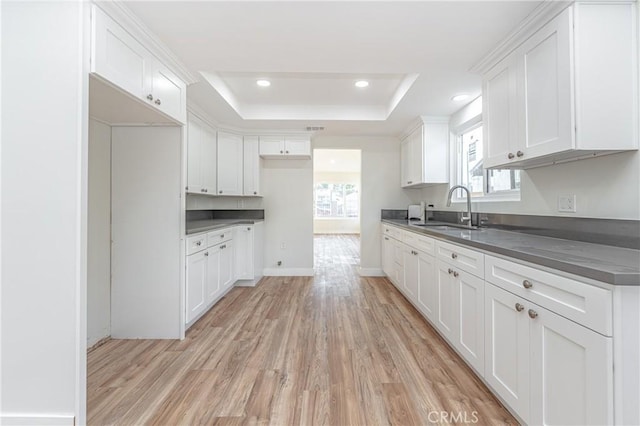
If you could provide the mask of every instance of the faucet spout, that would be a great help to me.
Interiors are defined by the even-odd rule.
[[[461,189],[466,192],[467,206],[467,216],[463,216],[461,219],[461,222],[468,221],[467,227],[471,228],[473,227],[472,222],[471,200],[471,196],[470,192],[468,188],[462,185],[454,185],[450,190],[448,194],[447,201],[447,206],[450,207],[453,194],[456,189]]]

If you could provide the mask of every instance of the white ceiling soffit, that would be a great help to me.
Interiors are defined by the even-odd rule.
[[[380,121],[387,119],[418,77],[418,74],[357,74],[335,73],[271,73],[231,72],[212,72],[200,71],[202,76],[238,114],[244,120],[347,120]],[[369,83],[368,87],[360,88],[355,86],[355,81],[365,80]],[[267,80],[272,84],[268,87],[257,86],[257,80]]]

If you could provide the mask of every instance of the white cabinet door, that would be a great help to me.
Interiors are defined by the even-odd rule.
[[[254,196],[260,195],[260,165],[259,140],[257,136],[245,136],[243,142],[243,195]]]
[[[153,58],[145,48],[118,24],[109,17],[95,5],[92,9],[92,40],[91,71],[95,73],[124,90],[141,99],[145,99],[151,92],[149,77],[149,71]]]
[[[225,292],[232,286],[235,281],[234,258],[234,243],[232,239],[218,246],[220,249],[220,285],[223,292]]]
[[[190,117],[187,126],[187,184],[186,191],[189,193],[204,193],[204,187],[202,165],[202,158],[204,154],[203,149],[203,129],[200,123],[194,119]]]
[[[572,133],[572,93],[571,59],[573,54],[571,29],[572,23],[571,15],[572,9],[568,8],[531,37],[519,49],[519,66],[522,70],[518,91],[522,97],[519,103],[521,110],[520,133],[519,138],[523,139],[522,159],[528,159],[572,149],[574,145]]]
[[[306,158],[310,158],[311,153],[310,137],[297,137],[285,136],[285,155],[292,157]]]
[[[437,268],[437,313],[436,326],[445,337],[451,342],[455,342],[456,338],[455,334],[457,327],[456,290],[456,283],[452,275],[452,267],[446,263],[441,261],[436,262]]]
[[[217,140],[216,131],[212,128],[205,124],[201,129],[201,142],[202,146],[201,150],[200,163],[204,193],[211,195],[215,195],[217,190]]]
[[[402,286],[404,292],[408,299],[414,303],[417,303],[419,279],[419,260],[417,251],[403,244],[403,256],[404,278],[404,282]]]
[[[243,225],[235,228],[235,232],[233,240],[235,247],[235,275],[236,279],[241,279],[245,280],[254,278],[254,227],[251,225]]]
[[[419,251],[419,263],[418,298],[417,305],[421,312],[428,318],[435,323],[437,316],[437,288],[436,269],[435,258],[432,256]]]
[[[281,156],[285,154],[285,142],[283,136],[259,136],[259,150],[260,156]]]
[[[531,424],[548,425],[594,425],[613,424],[613,383],[612,340],[543,308],[533,305],[527,313],[535,318],[529,318],[531,335]]]
[[[215,300],[221,291],[220,278],[220,251],[219,246],[214,246],[207,249],[206,253],[207,257],[206,295],[206,303],[207,305]]]
[[[218,132],[217,145],[217,195],[242,195],[243,183],[242,184],[243,166],[243,142],[242,137],[237,135],[223,132]]]
[[[383,271],[390,279],[393,274],[393,266],[394,262],[393,253],[394,249],[390,237],[383,235],[382,240],[382,265]]]
[[[153,67],[151,71],[151,82],[152,86],[151,91],[153,99],[146,98],[150,102],[161,111],[183,123],[186,121],[186,84],[166,67],[156,60],[152,62]]]
[[[484,280],[465,272],[455,270],[459,277],[456,277],[456,297],[457,301],[456,306],[458,316],[457,321],[458,328],[455,334],[456,339],[454,343],[459,352],[476,370],[480,375],[484,375],[484,289],[485,285]]]
[[[410,169],[412,164],[410,158],[411,152],[411,145],[409,136],[401,142],[401,186],[404,187],[410,186],[412,182],[410,177],[411,173]]]
[[[484,378],[492,388],[525,422],[529,424],[530,396],[530,374],[535,375],[541,372],[528,369],[530,365],[529,342],[529,320],[526,311],[532,304],[487,282],[485,288],[485,361]]]
[[[208,264],[207,249],[206,250],[187,256],[187,269],[186,292],[185,298],[186,300],[186,322],[189,323],[202,312],[205,307],[205,290],[207,283],[207,268]]]
[[[514,147],[517,143],[517,101],[516,97],[517,79],[517,68],[514,57],[510,56],[498,64],[484,77],[483,88],[483,128],[484,150],[483,154],[484,168],[507,164],[517,158]]]

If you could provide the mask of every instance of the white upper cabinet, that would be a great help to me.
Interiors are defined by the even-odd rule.
[[[448,118],[423,117],[420,125],[405,137],[401,143],[401,187],[417,187],[437,183],[448,183],[448,151],[449,141]]]
[[[92,14],[91,72],[152,108],[181,123],[186,122],[186,84],[169,70],[146,48],[120,25],[99,8],[94,5]]]
[[[247,196],[257,196],[261,195],[260,188],[260,163],[261,161],[259,153],[259,138],[256,136],[245,136],[243,142],[243,194]]]
[[[243,191],[243,140],[242,136],[224,132],[218,132],[217,145],[217,195],[242,195]]]
[[[636,17],[633,4],[629,2],[605,4],[576,2],[534,32],[527,28],[532,34],[503,59],[482,70],[483,82],[484,168],[526,168],[627,150],[638,150],[638,106]]]
[[[215,195],[217,187],[216,134],[215,130],[190,114],[187,125],[187,183],[186,192],[191,193]]]
[[[267,159],[311,159],[311,145],[309,136],[259,136],[259,156]]]

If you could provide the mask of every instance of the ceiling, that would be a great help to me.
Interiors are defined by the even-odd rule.
[[[540,1],[235,1],[125,1],[126,6],[168,46],[171,51],[201,80],[188,88],[189,99],[224,124],[244,129],[275,130],[303,130],[308,126],[325,126],[324,135],[396,135],[420,115],[450,115],[481,93],[481,77],[467,71],[527,16]],[[450,97],[460,93],[471,95],[467,101],[455,102]],[[254,81],[263,78],[270,79],[271,87],[258,87]],[[359,79],[369,80],[368,88],[357,88],[352,84]]]

